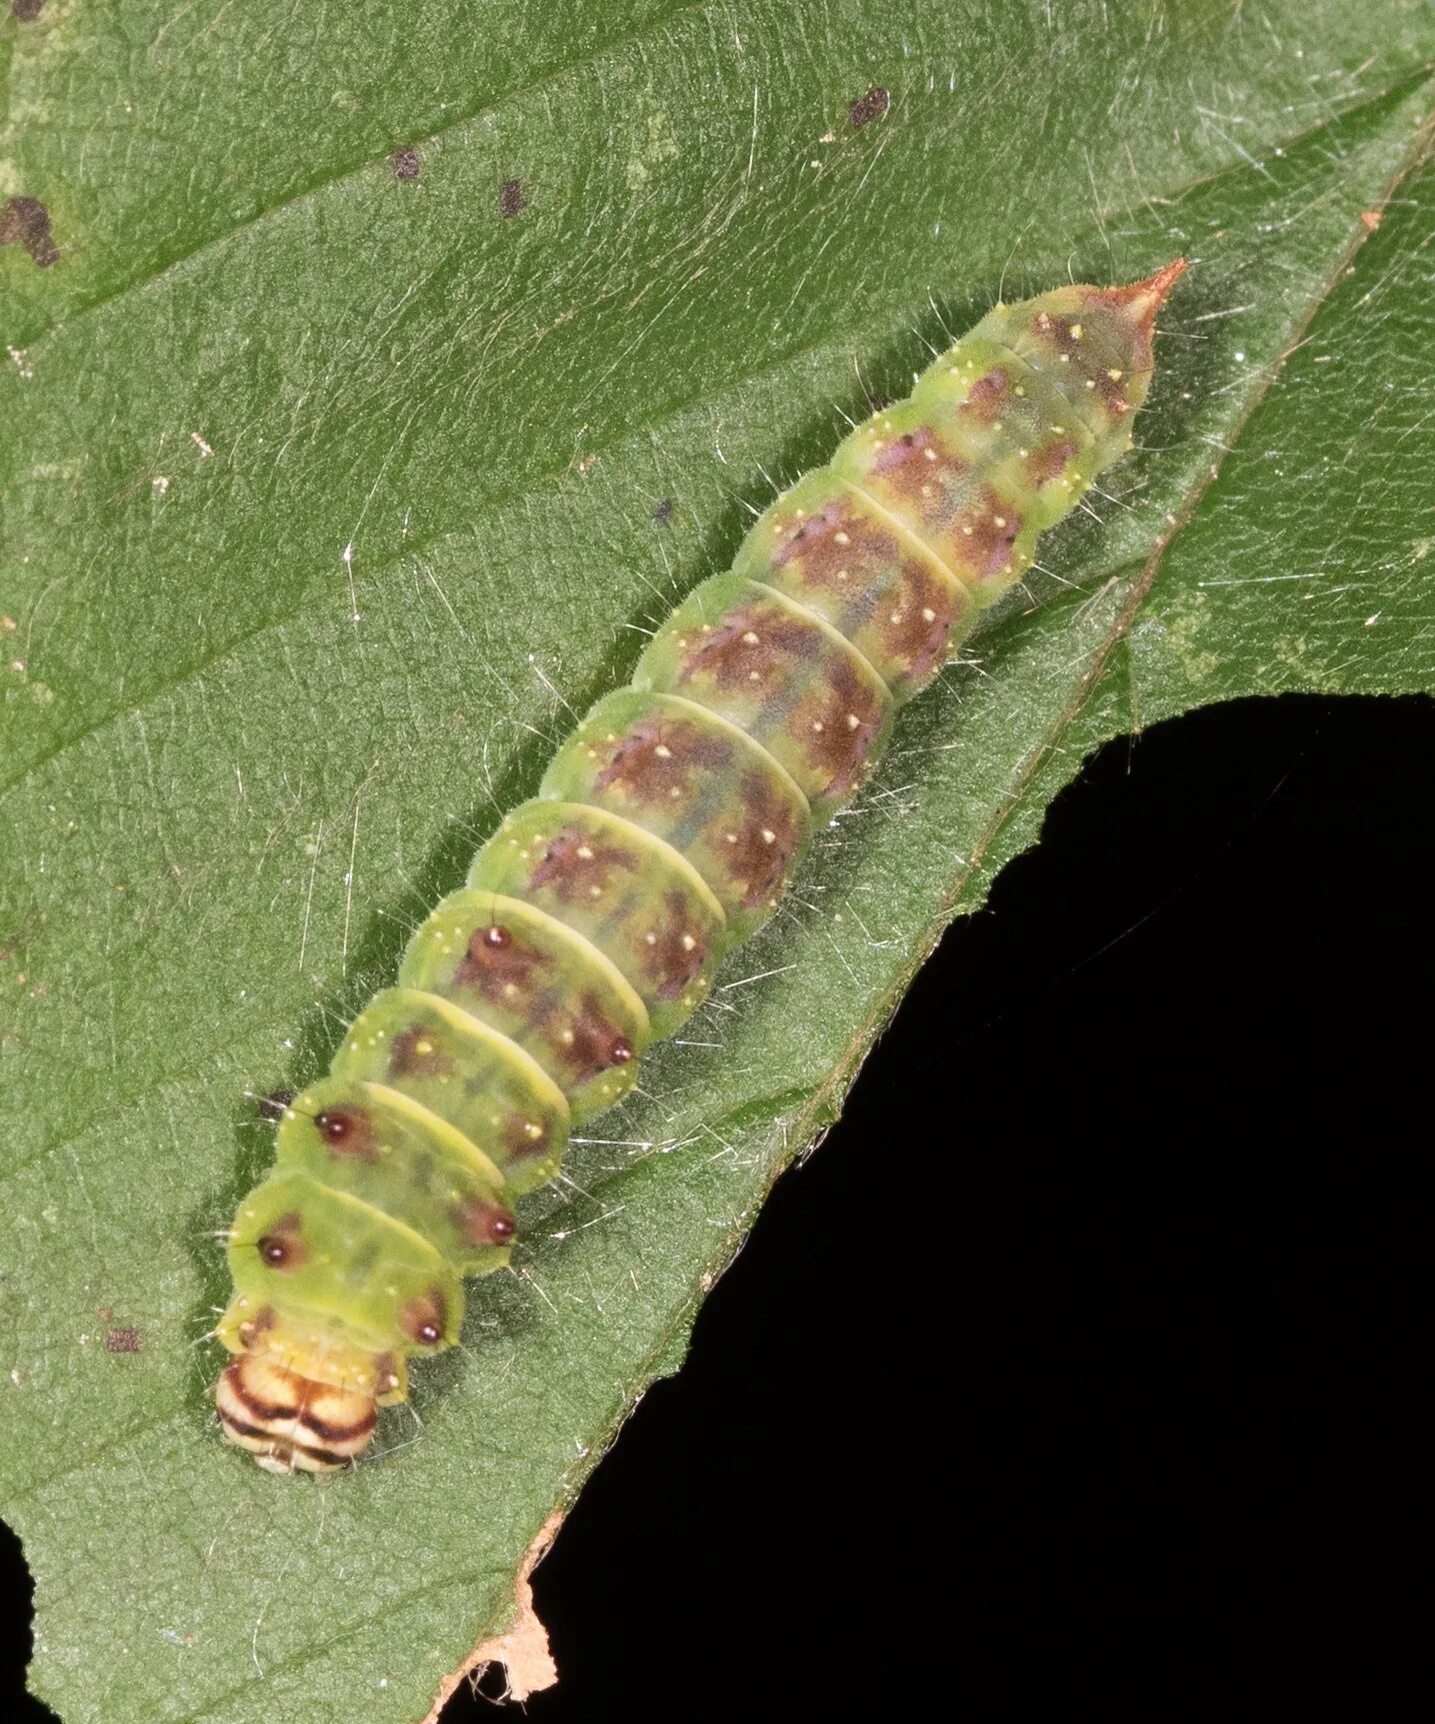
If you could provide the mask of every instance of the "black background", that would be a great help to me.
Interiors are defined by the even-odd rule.
[[[1246,1716],[1313,1705],[1391,1708],[1418,1633],[1412,1562],[1415,1434],[1428,1356],[1412,1314],[1423,1235],[1416,1167],[1427,1158],[1435,702],[1288,698],[1213,708],[1107,747],[1051,808],[1041,845],[1004,871],[985,911],[954,926],[865,1068],[840,1125],[810,1162],[781,1181],[740,1257],[703,1310],[682,1376],[654,1386],[587,1488],[534,1582],[563,1680],[526,1705],[534,1724],[650,1713],[775,1718],[824,1710],[1046,1719],[1097,1706],[1135,1717]],[[3,1614],[6,1717],[49,1716],[17,1698],[28,1642],[24,1565],[4,1536],[18,1602]],[[491,1716],[491,1702],[461,1689],[444,1722]]]

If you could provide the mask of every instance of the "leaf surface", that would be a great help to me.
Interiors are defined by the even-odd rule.
[[[0,1501],[37,1574],[37,1689],[71,1721],[419,1719],[446,1673],[507,1620],[521,1556],[552,1510],[570,1500],[646,1382],[679,1363],[692,1315],[780,1170],[836,1118],[849,1080],[946,922],[975,905],[1092,747],[1196,704],[1256,692],[1432,687],[1432,186],[1428,117],[1435,25],[1415,0],[1156,4],[554,4],[136,0],[103,12],[58,0],[1,26],[0,197],[40,200],[58,257],[44,266],[18,238],[0,247],[0,614],[0,1085],[9,1104],[0,1164]],[[214,1236],[270,1154],[253,1098],[321,1071],[348,1014],[392,975],[404,940],[591,697],[623,681],[653,621],[732,552],[773,487],[826,459],[843,429],[992,302],[1073,279],[1129,280],[1182,252],[1196,260],[1169,309],[1141,444],[1094,511],[1050,536],[1029,591],[905,717],[878,781],[825,835],[787,910],[741,955],[706,1010],[646,1067],[645,1096],[598,1122],[560,1185],[531,1202],[518,1272],[473,1287],[463,1349],[418,1372],[413,1421],[392,1420],[380,1459],[323,1484],[270,1479],[218,1440],[206,1394],[219,1362],[203,1339],[226,1283]]]

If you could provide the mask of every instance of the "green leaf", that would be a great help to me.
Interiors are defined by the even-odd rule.
[[[852,1074],[948,919],[973,907],[1090,749],[1120,731],[1237,693],[1431,688],[1431,339],[1430,11],[1416,0],[1135,3],[550,4],[138,0],[103,11],[57,0],[0,26],[7,91],[0,160],[0,216],[0,614],[0,1079],[7,1102],[1,1256],[0,1502],[38,1577],[36,1688],[69,1719],[404,1720],[423,1716],[445,1674],[510,1617],[518,1561],[553,1509],[568,1503],[646,1382],[678,1364],[692,1315],[780,1170],[837,1115]],[[1141,445],[1098,512],[1051,537],[1031,598],[908,713],[878,783],[826,837],[797,894],[686,1036],[651,1062],[646,1092],[572,1155],[572,1180],[530,1204],[520,1271],[474,1287],[464,1349],[416,1373],[415,1420],[392,1419],[381,1459],[323,1483],[270,1479],[217,1437],[205,1390],[219,1363],[203,1338],[225,1286],[216,1230],[269,1155],[252,1097],[320,1071],[345,1015],[391,975],[407,931],[507,805],[532,789],[571,713],[626,675],[648,626],[693,582],[731,558],[752,505],[826,454],[873,394],[902,394],[929,350],[991,303],[1065,279],[1128,280],[1182,252],[1197,260],[1169,310]]]

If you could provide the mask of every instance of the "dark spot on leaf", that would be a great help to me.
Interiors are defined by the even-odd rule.
[[[139,1352],[142,1348],[142,1336],[139,1328],[115,1326],[108,1329],[105,1335],[105,1347],[108,1352],[118,1354]]]
[[[282,1119],[293,1098],[293,1092],[286,1089],[278,1089],[258,1099],[257,1105],[260,1116],[267,1121],[277,1123]]]
[[[11,9],[13,15],[18,21],[25,22],[32,21],[38,18],[43,9],[46,0],[12,0]]]
[[[409,181],[418,178],[422,167],[422,156],[415,146],[404,146],[393,151],[389,159],[395,178],[401,181]]]
[[[669,524],[673,516],[675,508],[674,501],[668,497],[659,501],[653,512],[653,517],[654,524],[665,527]]]
[[[11,196],[0,208],[0,245],[15,243],[23,244],[37,267],[50,267],[59,260],[60,253],[52,238],[50,213],[40,200],[31,197]]]
[[[527,207],[527,200],[521,181],[513,178],[502,182],[499,189],[499,213],[502,218],[507,219],[517,216]]]
[[[890,96],[887,90],[873,85],[866,94],[850,103],[849,118],[852,128],[857,129],[886,114],[890,105]]]

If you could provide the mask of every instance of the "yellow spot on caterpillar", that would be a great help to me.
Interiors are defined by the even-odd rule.
[[[937,452],[933,449],[929,447],[924,450],[924,458],[929,461],[934,462],[937,460]]]
[[[741,638],[744,644],[755,646],[760,644],[760,638],[755,631],[747,630]]]
[[[775,842],[776,836],[775,831],[765,828],[761,832],[761,836],[764,843],[769,845]]]
[[[645,943],[651,946],[656,944],[657,940],[657,936],[655,932],[649,931],[644,937]]]
[[[846,723],[849,730],[854,731],[860,727],[860,718],[855,714],[849,713],[846,717]]]
[[[1005,517],[997,515],[993,517],[994,524],[1003,529],[1007,525],[1007,521]]]
[[[844,531],[838,531],[834,536],[834,542],[845,547],[850,544],[850,536]]]
[[[666,759],[671,758],[671,749],[665,744],[659,743],[654,750],[656,757],[662,759]]]
[[[1107,374],[1108,378],[1113,381],[1119,381],[1123,375],[1122,369],[1113,367],[1108,369]]]
[[[822,733],[825,727],[821,720],[813,720],[810,728],[816,733]]]
[[[681,943],[685,951],[690,952],[696,948],[696,941],[694,937],[689,934],[684,934],[681,938]]]
[[[755,670],[751,672],[750,671],[748,679],[751,682],[757,682],[761,680],[760,673]]]
[[[1082,325],[1078,322],[1071,325],[1071,334],[1074,340],[1078,340],[1082,339],[1084,331]]]
[[[582,844],[577,849],[576,853],[579,858],[586,861],[592,859],[594,853],[591,847],[586,844]]]
[[[921,613],[923,620],[930,624],[936,620],[936,613],[931,607],[924,607]]]

